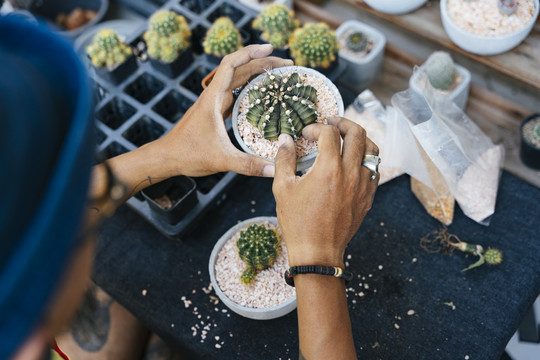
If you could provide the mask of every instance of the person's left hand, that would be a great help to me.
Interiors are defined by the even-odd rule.
[[[203,176],[224,171],[233,171],[245,175],[270,177],[274,175],[274,168],[273,163],[257,156],[245,153],[237,149],[230,141],[224,123],[225,114],[229,111],[233,104],[233,99],[232,91],[238,87],[246,84],[250,79],[266,70],[279,67],[293,65],[293,61],[274,57],[267,57],[273,49],[271,45],[251,45],[224,57],[212,81],[196,102],[186,113],[176,126],[166,136],[156,141],[163,150],[162,154],[167,160],[173,175]]]

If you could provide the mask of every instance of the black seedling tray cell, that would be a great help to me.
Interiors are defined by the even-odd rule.
[[[129,34],[125,34],[127,44],[134,48],[138,67],[123,81],[116,85],[108,82],[90,69],[89,73],[94,81],[94,86],[97,151],[100,159],[107,159],[135,149],[162,136],[172,129],[185,113],[195,102],[202,91],[201,80],[217,66],[209,63],[203,55],[202,41],[214,17],[230,15],[236,23],[240,30],[249,30],[251,21],[257,15],[254,11],[232,0],[177,0],[161,1],[157,0],[133,1],[119,1],[128,7],[135,6],[145,9],[147,17],[159,8],[159,4],[164,4],[163,8],[170,9],[185,16],[189,23],[192,31],[192,48],[195,58],[177,77],[170,77],[154,69],[146,59],[146,45],[142,37],[147,28],[147,23]],[[226,199],[226,191],[238,177],[236,173],[229,172],[193,179],[196,183],[197,204],[176,224],[170,224],[153,214],[147,201],[139,191],[127,201],[128,205],[166,236],[173,238],[180,238],[213,206],[218,205]],[[230,137],[234,140],[230,118],[224,121]]]

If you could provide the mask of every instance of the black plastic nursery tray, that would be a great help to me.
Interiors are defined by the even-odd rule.
[[[94,83],[94,93],[96,100],[96,109],[95,113],[98,144],[97,149],[103,160],[135,149],[164,135],[179,121],[190,106],[195,102],[202,91],[201,81],[215,66],[202,55],[202,41],[207,30],[218,16],[230,16],[238,28],[249,32],[251,22],[257,13],[235,1],[141,1],[157,5],[146,15],[149,15],[160,7],[167,8],[185,16],[193,33],[192,38],[193,61],[188,62],[188,66],[177,76],[173,78],[167,76],[151,67],[149,61],[142,61],[140,55],[137,60],[138,68],[118,85],[114,85],[97,74],[87,60]],[[226,190],[238,177],[236,173],[228,172],[195,179],[197,202],[180,221],[173,224],[166,221],[155,214],[140,192],[128,200],[127,204],[165,235],[174,238],[180,238],[211,206],[218,205],[226,198]],[[131,29],[123,24],[115,29],[116,22],[111,21],[112,28],[117,31],[132,48],[144,51],[143,33],[147,28],[147,24]],[[93,36],[88,34],[78,49],[84,59],[84,49]],[[230,119],[226,119],[226,127],[233,138]],[[107,27],[105,22],[100,28]]]

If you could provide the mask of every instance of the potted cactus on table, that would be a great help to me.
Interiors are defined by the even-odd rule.
[[[431,54],[427,60],[420,68],[426,73],[429,84],[434,88],[438,94],[442,95],[449,96],[457,106],[464,110],[467,102],[471,77],[470,72],[465,68],[454,63],[453,58],[447,53],[442,51],[438,51]],[[421,84],[416,71],[409,81],[409,85],[413,92],[413,96],[418,97],[422,96],[423,89],[427,84]]]
[[[337,66],[337,55],[339,46],[335,32],[330,29],[326,23],[307,23],[302,27],[295,30],[291,36],[289,42],[290,51],[296,65],[311,67],[332,78],[331,74]]]
[[[151,64],[154,68],[170,77],[176,77],[190,64],[193,58],[190,44],[191,32],[184,16],[177,14],[173,11],[167,10],[159,10],[150,17],[148,31],[144,33],[143,37],[147,45],[148,56]]]
[[[95,35],[91,44],[87,47],[86,51],[98,75],[108,81],[115,85],[120,83],[136,70],[137,64],[135,57],[131,48],[120,40],[118,35],[114,30],[108,29],[103,29]]]
[[[234,52],[242,48],[242,37],[239,30],[236,27],[233,21],[227,17],[221,17],[216,19],[210,28],[209,28],[203,41],[203,48],[207,58],[211,62],[217,65],[224,56]]]
[[[265,7],[253,22],[253,29],[258,30],[262,32],[260,36],[263,42],[271,43],[274,47],[274,51],[271,55],[285,58],[289,58],[288,44],[291,34],[299,25],[299,21],[294,16],[294,11],[281,4],[274,3]]]
[[[210,256],[209,269],[212,286],[223,303],[235,312],[245,317],[262,320],[273,319],[287,314],[296,308],[296,298],[294,288],[287,285],[283,279],[283,275],[289,266],[286,245],[281,239],[277,218],[273,217],[257,217],[240,222],[228,230],[216,243]]]

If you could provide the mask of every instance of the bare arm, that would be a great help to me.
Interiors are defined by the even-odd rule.
[[[364,154],[378,154],[378,149],[365,135],[365,131],[359,126],[345,119],[335,118],[328,121],[336,126],[317,124],[306,127],[302,133],[306,137],[319,140],[319,153],[312,169],[300,178],[295,176],[296,157],[292,140],[288,135],[280,135],[281,144],[276,160],[276,173],[273,189],[276,199],[278,220],[288,249],[290,266],[308,265],[338,266],[344,268],[343,259],[346,246],[359,227],[371,206],[379,178],[370,181],[371,172],[361,165]],[[356,355],[346,297],[344,280],[324,275],[305,274],[294,276],[297,296],[300,352],[300,359],[356,359]],[[343,149],[341,152],[341,137],[343,137]]]

